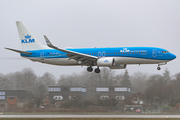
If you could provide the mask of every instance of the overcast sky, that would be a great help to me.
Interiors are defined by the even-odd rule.
[[[15,21],[23,21],[42,44],[46,45],[44,40],[43,35],[47,35],[47,36],[55,46],[64,48],[67,47],[94,47],[135,46],[159,47],[166,49],[176,55],[178,57],[166,65],[162,67],[161,71],[157,71],[157,65],[130,65],[126,67],[131,75],[132,74],[137,71],[153,74],[157,73],[160,74],[164,72],[165,68],[168,68],[172,74],[180,72],[180,58],[179,60],[180,52],[180,0],[0,0],[0,54],[1,52],[0,61],[0,73],[6,74],[12,72],[20,71],[24,68],[32,68],[37,75],[40,76],[47,72],[54,74],[57,78],[61,75],[64,74],[68,75],[74,73],[81,73],[87,67],[75,67],[71,66],[67,67],[61,66],[56,66],[33,62],[29,60],[21,58],[19,54],[5,49],[3,47],[8,47],[21,50],[21,45],[16,26]],[[115,70],[117,74],[125,71],[120,69],[121,70]]]

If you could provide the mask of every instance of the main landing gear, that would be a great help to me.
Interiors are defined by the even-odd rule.
[[[91,66],[87,68],[88,73],[89,72],[92,72],[93,70],[93,68]],[[100,73],[100,70],[98,66],[94,71],[96,73]]]
[[[87,70],[88,72],[92,72],[93,70],[93,68],[91,66],[87,68]]]
[[[100,71],[99,67],[95,69],[95,73],[100,73]]]

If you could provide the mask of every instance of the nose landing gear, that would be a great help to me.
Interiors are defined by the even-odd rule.
[[[166,63],[168,62],[162,62],[164,63],[159,63],[157,69],[157,70],[161,70],[161,67],[159,66],[164,65],[168,64]]]
[[[157,70],[161,70],[161,66],[160,68],[158,65]]]

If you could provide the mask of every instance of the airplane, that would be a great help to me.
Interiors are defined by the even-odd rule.
[[[65,49],[54,46],[44,34],[44,36],[47,46],[41,44],[38,40],[26,26],[22,21],[16,21],[16,23],[21,43],[22,46],[22,50],[18,50],[10,48],[4,48],[18,53],[20,53],[21,57],[26,58],[35,62],[39,62],[53,65],[66,66],[87,66],[87,71],[92,73],[94,65],[98,67],[93,71],[96,73],[100,73],[100,71],[99,67],[108,67],[111,69],[126,69],[127,64],[128,65],[135,64],[141,65],[142,64],[156,64],[158,65],[157,70],[161,70],[160,66],[165,64],[166,66],[167,62],[171,61],[176,58],[176,56],[168,51],[164,49],[155,47],[118,47],[96,48],[67,48]]]

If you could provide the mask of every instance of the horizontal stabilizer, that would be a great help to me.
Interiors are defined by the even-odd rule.
[[[32,53],[31,52],[27,52],[19,50],[17,50],[9,48],[4,48],[15,52],[21,53],[27,55],[31,55]]]

